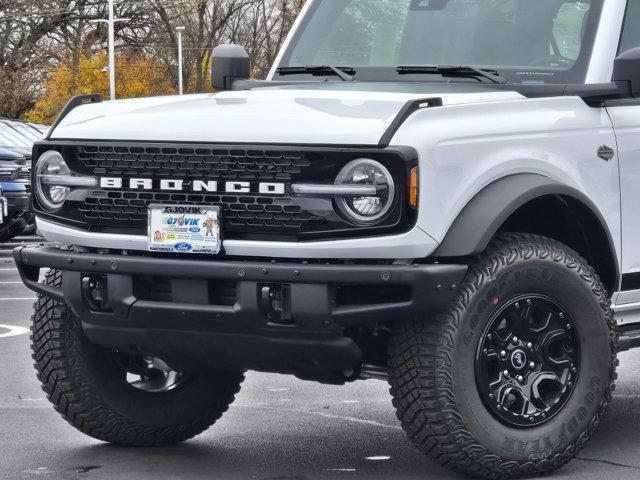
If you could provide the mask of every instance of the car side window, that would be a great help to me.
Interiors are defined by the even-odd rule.
[[[629,50],[640,46],[640,0],[628,0],[628,5],[623,28],[619,51],[619,53],[623,53]]]

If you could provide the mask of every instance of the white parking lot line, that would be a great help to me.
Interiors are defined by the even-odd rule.
[[[335,415],[323,412],[290,408],[283,408],[271,406],[266,406],[255,404],[251,405],[243,404],[235,404],[235,403],[230,406],[237,408],[247,408],[267,410],[283,413],[287,412],[308,415],[318,416],[326,418],[349,422],[360,423],[378,427],[397,430],[402,428],[398,425],[390,425],[375,421],[349,416]]]
[[[9,325],[0,324],[0,328],[9,330],[9,332],[0,334],[0,338],[3,338],[17,336],[29,333],[31,331],[27,328]]]

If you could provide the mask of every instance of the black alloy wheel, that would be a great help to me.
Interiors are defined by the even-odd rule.
[[[557,303],[546,297],[532,295],[518,297],[508,302],[493,316],[480,341],[476,355],[475,370],[477,387],[482,399],[495,418],[510,426],[519,427],[537,426],[547,421],[560,411],[572,394],[579,373],[580,347],[573,322]],[[500,299],[495,297],[494,302],[498,303]]]

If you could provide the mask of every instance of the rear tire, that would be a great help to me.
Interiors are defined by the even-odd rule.
[[[389,348],[390,382],[394,405],[403,427],[414,444],[441,465],[472,476],[490,479],[519,478],[549,473],[570,461],[587,442],[600,422],[610,402],[616,376],[615,325],[608,295],[593,269],[573,251],[555,241],[539,236],[515,234],[501,236],[471,269],[447,316],[411,321],[394,329]],[[518,302],[528,298],[541,298],[562,313],[550,313],[538,345],[548,350],[552,333],[561,335],[560,347],[553,346],[554,354],[545,354],[526,338],[513,340],[511,328],[543,328],[530,311],[523,316],[504,313],[506,308],[523,308]],[[557,391],[550,389],[543,402],[524,386],[536,381],[550,360],[564,362],[560,373]],[[507,394],[514,385],[529,393],[532,402],[517,403],[518,395]],[[496,361],[497,379],[483,384],[481,376]],[[497,324],[505,333],[506,343],[496,334],[488,333]],[[517,361],[503,350],[510,343]],[[522,374],[507,369],[509,358]],[[497,342],[498,356],[492,357],[492,343]],[[554,314],[562,323],[551,324]],[[531,344],[530,351],[522,352]]]
[[[243,373],[219,371],[204,375],[190,374],[172,388],[156,391],[142,390],[129,383],[123,363],[115,352],[91,342],[83,334],[80,321],[66,305],[50,298],[39,295],[34,307],[31,342],[37,375],[49,400],[68,422],[81,432],[100,440],[124,446],[163,446],[176,444],[197,435],[215,423],[233,401],[244,378]],[[61,287],[61,271],[52,270],[47,275],[46,284]]]

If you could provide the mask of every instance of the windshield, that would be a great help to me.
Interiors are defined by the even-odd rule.
[[[528,83],[584,83],[602,6],[601,0],[316,0],[292,40],[279,67],[322,65],[354,67],[356,80],[383,80],[400,79],[397,66],[469,65],[496,70],[511,82]],[[417,76],[411,74],[411,79],[443,81],[439,75]],[[461,81],[475,81],[467,78]]]

